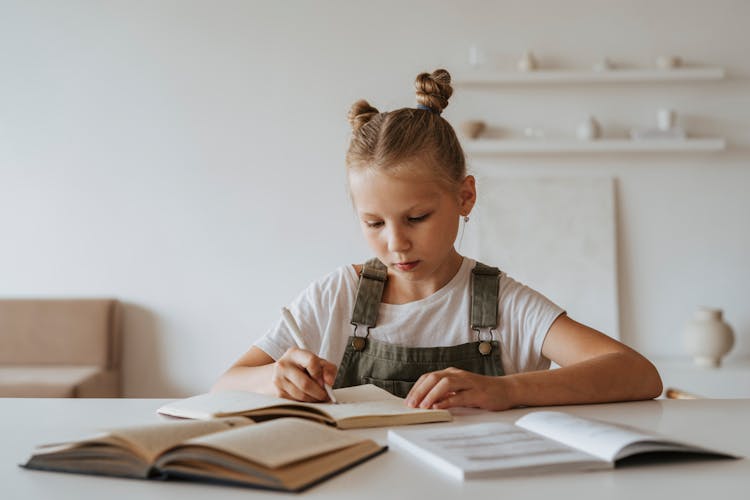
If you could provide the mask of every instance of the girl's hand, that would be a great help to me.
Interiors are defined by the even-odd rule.
[[[507,409],[514,406],[509,397],[509,387],[503,377],[486,376],[451,367],[443,370],[427,373],[420,377],[410,391],[406,398],[406,403],[411,407],[441,409],[453,407],[476,407],[494,411]]]
[[[323,384],[333,385],[337,370],[335,365],[309,351],[293,347],[287,350],[284,355],[275,362],[272,377],[272,381],[278,397],[300,401],[311,402],[317,402],[328,401],[328,396]]]

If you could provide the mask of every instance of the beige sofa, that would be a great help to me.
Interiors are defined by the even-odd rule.
[[[116,300],[96,299],[0,299],[0,397],[119,397],[121,393],[120,350],[120,305]]]

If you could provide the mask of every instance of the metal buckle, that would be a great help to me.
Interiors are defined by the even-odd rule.
[[[352,348],[356,351],[360,351],[364,350],[367,344],[367,339],[369,336],[371,326],[357,324],[352,322],[351,324],[354,326],[354,331],[352,335],[354,337],[351,344]],[[367,328],[366,333],[364,337],[358,337],[356,334],[358,326],[364,326]]]
[[[493,328],[490,327],[485,330],[489,336],[487,340],[482,339],[482,329],[478,328],[471,328],[477,332],[477,336],[479,343],[478,347],[478,351],[484,356],[489,355],[492,351]]]

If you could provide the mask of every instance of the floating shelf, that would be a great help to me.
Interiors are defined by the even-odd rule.
[[[587,141],[581,140],[508,139],[502,140],[481,139],[464,141],[464,150],[470,154],[530,154],[561,153],[592,153],[607,152],[630,153],[667,152],[707,152],[720,151],[726,149],[726,141],[722,138],[697,138],[693,139],[655,140],[605,139]]]
[[[532,84],[585,83],[650,82],[687,81],[706,80],[719,80],[724,78],[725,70],[721,67],[689,67],[687,68],[661,69],[615,69],[598,71],[590,70],[538,70],[526,72],[485,72],[480,70],[474,73],[467,73],[454,79],[455,85],[495,85]]]

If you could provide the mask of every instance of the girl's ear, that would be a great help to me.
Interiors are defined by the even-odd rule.
[[[475,178],[471,175],[467,175],[460,185],[458,192],[458,198],[460,215],[464,216],[468,216],[473,208],[473,207],[476,202],[477,192],[476,194]]]

